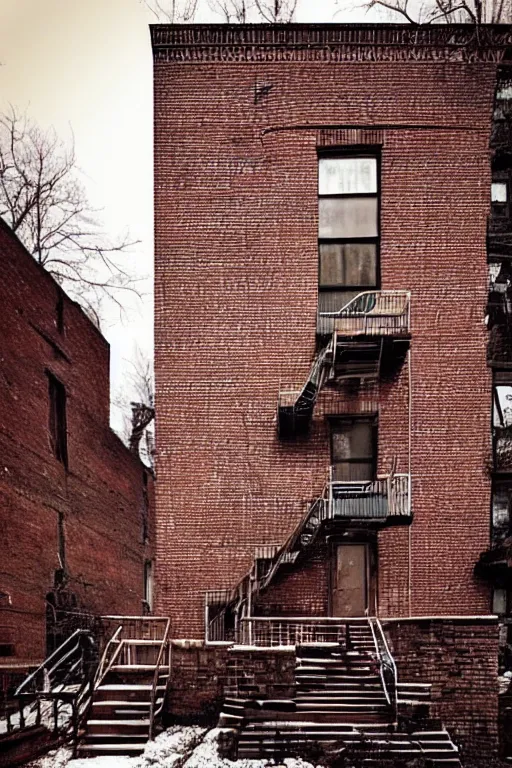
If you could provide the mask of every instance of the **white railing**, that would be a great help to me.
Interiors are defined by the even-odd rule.
[[[328,318],[332,320],[333,328],[338,334],[350,336],[356,335],[379,336],[400,336],[407,335],[410,331],[410,291],[366,291],[359,294],[336,312],[323,312],[319,314],[319,318]]]
[[[346,620],[337,618],[318,617],[247,617],[242,620],[238,642],[243,645],[250,645],[267,648],[286,647],[301,645],[308,643],[328,643],[347,644],[348,632],[349,625],[360,624],[368,624],[368,617],[351,618]]]

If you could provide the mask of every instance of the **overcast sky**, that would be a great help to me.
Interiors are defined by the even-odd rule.
[[[101,329],[111,344],[111,392],[117,392],[126,380],[128,360],[132,357],[135,344],[152,353],[152,320],[153,198],[152,175],[152,62],[148,25],[156,19],[140,0],[0,0],[0,109],[5,110],[10,103],[23,110],[44,128],[53,126],[62,139],[74,138],[77,161],[82,171],[92,205],[101,209],[106,232],[113,238],[128,227],[133,238],[142,240],[131,252],[138,274],[148,276],[145,286],[146,295],[141,303],[129,298],[127,318],[121,323],[116,312],[109,313]],[[362,11],[334,15],[338,7],[333,0],[298,0],[297,21],[369,21]],[[195,20],[204,22],[219,21],[208,8],[206,0],[201,0],[204,4]],[[113,425],[119,426],[118,415]]]

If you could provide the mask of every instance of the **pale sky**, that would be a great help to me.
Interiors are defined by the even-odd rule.
[[[152,285],[153,253],[152,76],[152,60],[148,25],[156,19],[140,0],[0,0],[0,110],[4,110],[11,104],[24,111],[44,128],[52,126],[62,139],[74,136],[76,155],[92,205],[101,209],[106,233],[113,238],[129,228],[131,237],[142,241],[131,254],[138,274],[148,276],[145,287],[147,293],[142,302],[127,297],[128,318],[121,324],[116,311],[109,314],[101,329],[111,344],[111,393],[118,392],[125,382],[135,343],[151,355],[153,326]],[[336,15],[335,0],[300,0],[295,20],[305,22],[376,20],[360,10]],[[208,8],[207,0],[203,0],[196,22],[220,21]],[[119,414],[113,413],[113,426],[120,427]]]

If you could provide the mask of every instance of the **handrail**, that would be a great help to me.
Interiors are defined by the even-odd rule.
[[[337,311],[333,312],[323,312],[319,313],[319,317],[341,317],[345,315],[366,315],[372,311],[374,305],[360,310],[354,309],[357,305],[369,300],[372,297],[379,298],[390,301],[394,299],[406,299],[407,303],[401,311],[388,312],[391,315],[403,315],[408,313],[408,305],[410,297],[410,292],[403,290],[372,290],[361,292],[354,297]],[[400,305],[396,308],[400,310]]]
[[[104,669],[108,653],[111,646],[116,642],[118,642],[118,637],[122,631],[123,627],[121,624],[107,643],[104,650],[99,664],[97,670],[94,681],[94,687],[96,688],[112,665],[114,658],[116,658],[120,651],[122,643],[120,642],[119,646],[108,664],[106,669]]]
[[[168,647],[168,643],[170,630],[170,619],[167,620],[164,636],[160,648],[156,663],[151,692],[149,736],[150,741],[154,738],[154,727],[156,715],[160,712],[163,707],[163,702],[157,713],[156,708],[156,694],[158,679],[159,678],[161,661],[164,650]]]
[[[380,662],[380,674],[386,698],[392,710],[393,715],[396,720],[397,714],[397,697],[398,679],[397,668],[380,621],[377,617],[371,617],[369,621],[376,649]],[[386,682],[386,669],[390,674],[390,678]],[[380,639],[380,644],[377,636],[377,631]]]
[[[85,635],[90,637],[90,630],[77,629],[46,659],[41,663],[39,667],[30,674],[18,687],[13,695],[17,697],[25,693],[24,688],[34,681],[38,674],[45,671],[49,674],[57,669],[63,661],[69,657],[73,651],[79,648],[79,643],[76,643],[69,653],[62,658],[48,671],[48,665],[55,659],[59,659],[62,652],[71,642],[77,640],[79,636]]]

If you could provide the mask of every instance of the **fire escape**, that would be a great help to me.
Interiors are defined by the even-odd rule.
[[[338,311],[319,313],[317,335],[322,346],[311,367],[308,377],[301,389],[280,391],[278,401],[278,433],[281,440],[288,440],[307,435],[317,398],[323,386],[330,381],[354,379],[376,379],[396,369],[403,361],[409,345],[410,333],[410,294],[406,291],[380,291],[361,292]]]
[[[493,382],[492,421],[492,455],[490,466],[492,481],[491,522],[491,540],[489,550],[482,552],[475,568],[475,574],[490,583],[493,589],[492,611],[501,617],[499,668],[501,673],[512,671],[512,210],[511,205],[512,183],[512,71],[509,65],[503,64],[498,73],[490,147],[492,152],[491,210],[488,223],[487,247],[489,271],[489,292],[487,309],[488,337],[488,363],[492,370]],[[501,753],[509,759],[512,754],[511,718],[512,706],[512,685],[499,696]]]

